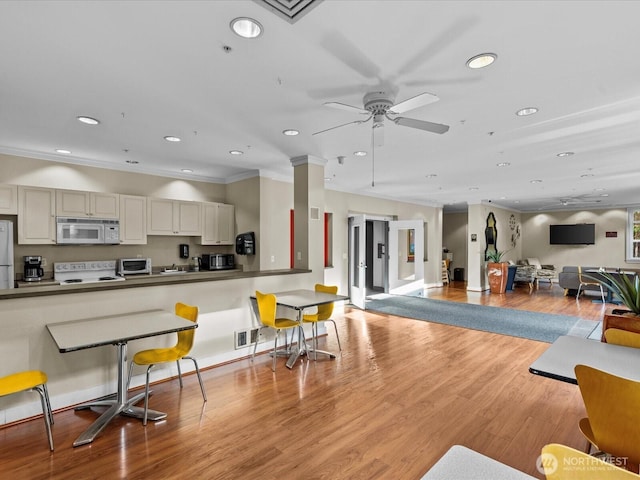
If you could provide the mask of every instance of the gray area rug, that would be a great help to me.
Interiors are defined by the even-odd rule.
[[[596,322],[582,319],[578,317],[534,312],[430,299],[419,297],[380,294],[366,301],[366,309],[405,317],[467,328],[552,343],[560,336],[569,335],[600,340],[598,335],[593,333],[600,325]]]

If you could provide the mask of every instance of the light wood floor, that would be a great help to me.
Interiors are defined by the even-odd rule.
[[[56,411],[54,430],[55,452],[49,452],[41,418],[0,429],[0,473],[7,479],[101,479],[105,478],[220,479],[419,479],[451,445],[462,444],[541,479],[535,462],[544,444],[554,442],[581,449],[586,445],[576,425],[585,412],[577,386],[528,374],[528,367],[549,345],[545,343],[350,309],[335,317],[344,351],[334,360],[302,361],[289,371],[281,358],[275,375],[270,370],[270,357],[261,354],[253,364],[247,359],[203,371],[209,401],[204,405],[196,378],[189,374],[181,391],[176,380],[155,385],[150,408],[168,412],[168,419],[143,427],[140,421],[123,417],[109,424],[92,444],[74,449],[71,442],[98,416],[94,411]],[[581,316],[586,319],[601,320],[604,306],[563,296],[561,288],[544,285],[530,293],[526,286],[503,295],[469,293],[455,285],[427,291],[431,298]],[[323,348],[338,351],[331,325],[328,336],[319,340]]]

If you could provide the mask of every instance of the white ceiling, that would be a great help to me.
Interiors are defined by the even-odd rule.
[[[446,212],[465,208],[466,203],[488,202],[522,211],[616,207],[640,203],[640,1],[322,1],[292,24],[255,1],[5,1],[0,2],[0,152],[182,178],[226,182],[256,172],[277,178],[292,178],[291,158],[307,154],[326,159],[327,188],[444,207]],[[380,90],[395,93],[397,102],[427,91],[436,94],[440,101],[408,112],[402,116],[451,125],[443,136],[385,122],[385,145],[375,149],[375,169],[372,164],[371,123],[349,126],[313,136],[319,130],[361,119],[358,114],[322,106],[332,100],[360,107],[364,93]],[[231,19],[242,16],[253,17],[264,26],[264,35],[252,40],[240,38],[229,29]],[[464,66],[467,59],[481,52],[495,52],[499,59],[486,69],[472,70]],[[93,127],[78,123],[77,115],[96,117],[102,124]],[[530,105],[540,109],[534,116],[518,117],[514,112]],[[166,134],[182,137],[180,144],[164,141]],[[288,138],[281,132],[291,127],[302,133]],[[69,156],[55,153],[58,147],[73,151]],[[370,152],[365,158],[352,155],[358,149]],[[245,151],[243,156],[230,156],[233,149]],[[572,151],[572,156],[560,158],[557,153]]]

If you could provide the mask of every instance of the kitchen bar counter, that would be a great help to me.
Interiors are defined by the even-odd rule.
[[[43,296],[125,289],[163,285],[182,284],[228,280],[246,278],[272,276],[279,276],[291,274],[309,273],[309,270],[297,269],[291,269],[260,271],[244,271],[235,269],[232,270],[189,272],[170,274],[132,275],[126,276],[126,281],[67,285],[61,285],[56,282],[50,282],[46,284],[23,286],[19,288],[0,290],[0,300],[24,298]]]

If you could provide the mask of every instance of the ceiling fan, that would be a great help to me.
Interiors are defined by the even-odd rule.
[[[366,94],[363,98],[363,108],[358,107],[338,102],[325,102],[325,106],[358,113],[367,117],[362,119],[335,126],[313,133],[315,135],[323,133],[346,126],[363,124],[371,120],[375,145],[380,147],[383,143],[383,127],[386,119],[398,125],[419,129],[433,133],[444,134],[450,129],[448,125],[441,124],[399,116],[399,114],[433,103],[439,100],[438,96],[425,92],[395,104],[392,94],[382,91],[374,91]]]
[[[568,197],[562,197],[557,200],[557,202],[540,207],[540,209],[545,209],[555,207],[564,207],[576,205],[594,204],[601,203],[602,199],[595,197],[584,195],[580,196]]]

